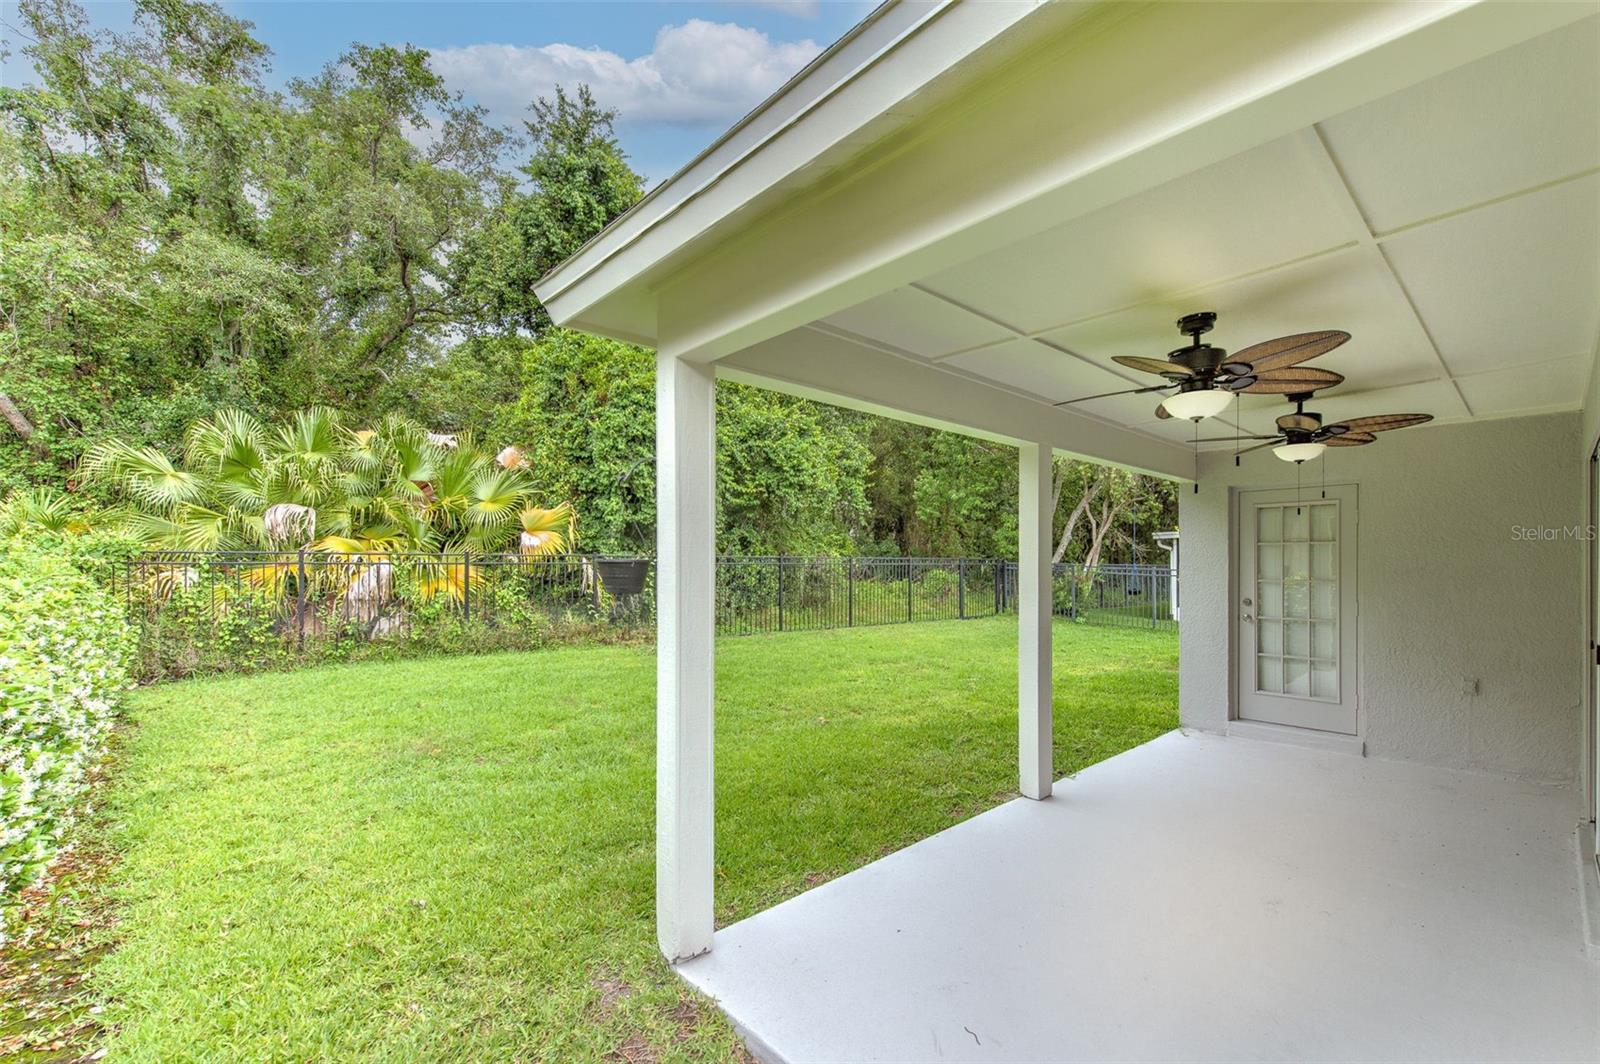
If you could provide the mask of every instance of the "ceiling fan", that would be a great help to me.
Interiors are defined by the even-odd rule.
[[[1431,414],[1411,413],[1370,415],[1324,425],[1320,413],[1305,410],[1303,405],[1313,397],[1310,391],[1288,394],[1287,399],[1295,404],[1295,411],[1276,418],[1277,433],[1272,435],[1254,435],[1200,439],[1195,442],[1264,441],[1237,453],[1241,454],[1271,446],[1278,458],[1298,464],[1321,455],[1326,447],[1345,447],[1366,445],[1375,441],[1376,433],[1423,424],[1434,419]]]
[[[1334,330],[1303,333],[1271,339],[1230,354],[1226,350],[1200,341],[1200,337],[1213,329],[1218,314],[1210,311],[1187,314],[1175,324],[1190,340],[1189,345],[1170,351],[1165,360],[1132,356],[1112,356],[1119,365],[1164,377],[1162,384],[1081,397],[1053,404],[1059,406],[1119,395],[1176,390],[1157,407],[1158,418],[1178,417],[1198,420],[1221,413],[1235,393],[1262,394],[1289,394],[1310,392],[1338,384],[1345,378],[1336,372],[1302,366],[1303,362],[1333,350],[1350,339],[1350,333]]]

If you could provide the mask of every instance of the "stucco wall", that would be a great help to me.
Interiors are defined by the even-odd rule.
[[[1565,528],[1585,521],[1579,414],[1573,413],[1406,430],[1385,434],[1371,447],[1328,451],[1328,481],[1358,484],[1359,730],[1370,756],[1419,761],[1566,782],[1578,776],[1582,740],[1585,654],[1581,576],[1585,546],[1579,538],[1518,539],[1515,528]],[[1226,728],[1230,701],[1230,559],[1231,489],[1294,487],[1295,468],[1261,450],[1235,468],[1231,454],[1202,458],[1200,493],[1184,488],[1179,508],[1182,539],[1181,718],[1186,725],[1211,730]],[[1318,470],[1313,462],[1304,469],[1308,497],[1315,498]],[[1463,689],[1468,677],[1480,681],[1476,696]]]

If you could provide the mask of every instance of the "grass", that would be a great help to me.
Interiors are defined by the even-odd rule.
[[[169,685],[141,692],[131,703],[132,730],[106,807],[103,843],[123,855],[113,875],[122,941],[91,977],[108,1005],[111,1059],[158,1061],[246,1059],[443,1061],[733,1059],[742,1051],[716,1011],[683,989],[655,953],[652,910],[653,653],[646,647],[598,647],[331,668]],[[735,921],[1015,795],[1015,622],[1002,619],[724,639],[717,647],[718,920]],[[1176,726],[1176,638],[1170,634],[1059,625],[1056,643],[1056,771],[1066,775]]]

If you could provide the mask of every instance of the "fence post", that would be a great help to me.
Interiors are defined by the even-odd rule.
[[[471,574],[470,551],[464,547],[462,556],[463,576],[463,606],[464,620],[470,622],[471,616]]]
[[[854,558],[845,558],[847,570],[847,627],[853,627],[854,619]]]
[[[305,550],[302,546],[298,551],[297,556],[297,646],[303,647],[306,617],[305,616],[307,596],[305,561]]]
[[[958,559],[958,613],[959,619],[965,619],[964,585],[965,563],[965,558],[963,557]]]
[[[907,556],[906,561],[907,573],[906,577],[907,589],[907,623],[914,621],[913,591],[913,560]]]
[[[784,629],[784,555],[778,554],[778,629],[780,633]]]
[[[1070,584],[1070,615],[1074,621],[1077,619],[1077,603],[1079,582],[1078,573],[1074,568],[1070,567],[1068,571]]]
[[[1148,577],[1149,585],[1151,608],[1151,621],[1152,629],[1157,628],[1157,600],[1155,570],[1152,569]]]

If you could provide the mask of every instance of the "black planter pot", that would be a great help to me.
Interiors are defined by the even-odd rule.
[[[591,564],[603,587],[610,594],[618,597],[638,595],[642,592],[650,565],[650,560],[645,558],[591,558]]]

